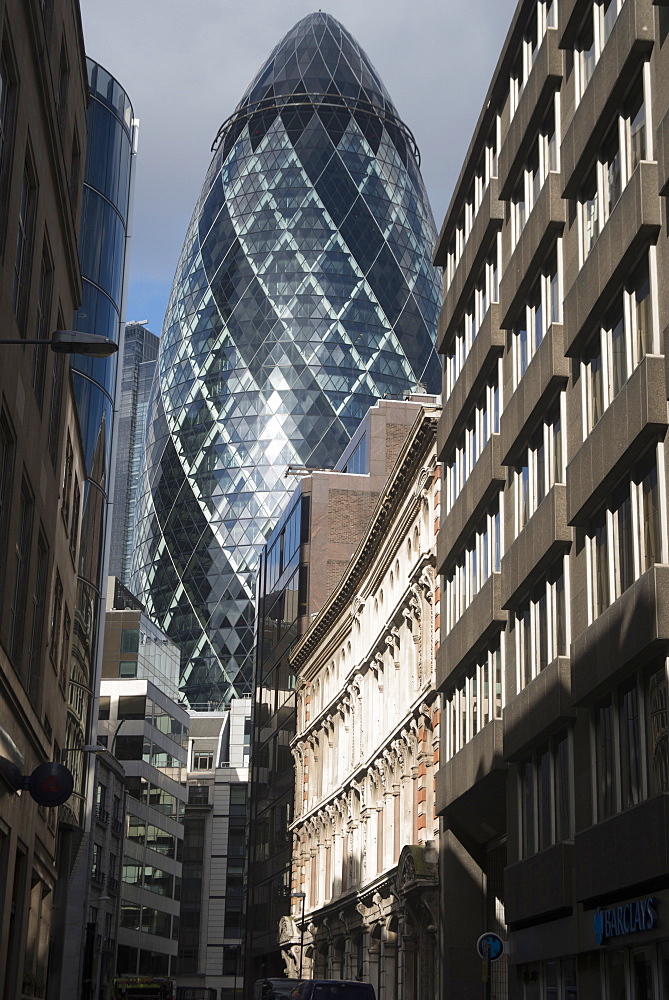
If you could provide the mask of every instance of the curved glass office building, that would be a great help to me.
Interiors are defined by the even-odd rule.
[[[82,301],[71,322],[75,330],[103,335],[119,343],[121,327],[126,253],[129,229],[131,181],[134,159],[133,109],[129,97],[116,79],[100,65],[87,58],[90,100],[87,112],[87,143],[79,240],[79,253],[82,276]],[[86,479],[74,503],[81,503],[81,537],[79,549],[77,602],[73,626],[67,746],[78,746],[87,742],[90,688],[95,682],[95,658],[100,626],[99,615],[104,582],[104,545],[109,488],[113,407],[117,373],[117,354],[104,359],[74,354],[70,356],[70,367],[86,462]],[[84,756],[73,753],[69,765],[75,772],[78,787],[83,778]],[[74,807],[79,808],[81,800],[75,797],[63,807],[65,812]]]
[[[440,287],[431,259],[436,233],[421,177],[416,144],[363,50],[336,20],[320,11],[301,20],[276,47],[215,139],[213,158],[187,233],[165,319],[159,357],[159,376],[154,384],[137,526],[132,586],[149,613],[182,649],[182,689],[190,704],[216,703],[251,692],[254,572],[260,550],[294,484],[287,466],[332,467],[368,407],[382,396],[400,396],[419,382],[432,392],[439,391],[439,366],[434,348]]]

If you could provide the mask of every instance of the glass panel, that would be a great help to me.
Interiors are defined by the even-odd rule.
[[[543,671],[546,667],[548,663],[548,633],[547,610],[547,600],[546,585],[542,584],[538,594],[538,598],[536,602],[536,621],[538,633],[538,652],[539,658],[537,667],[539,672]]]
[[[642,573],[655,563],[661,561],[661,517],[657,467],[654,462],[642,480],[643,535]]]
[[[522,768],[523,804],[523,822],[522,827],[523,845],[523,856],[527,857],[535,853],[536,848],[535,843],[535,784],[534,767],[531,761]]]
[[[578,60],[580,75],[580,94],[582,95],[590,80],[595,66],[595,54],[594,33],[593,16],[592,7],[590,7],[584,23],[577,39],[577,46]]]
[[[636,677],[626,687],[621,690],[619,708],[619,723],[620,741],[622,808],[628,808],[640,802],[642,797],[641,756],[641,741],[638,698]]]
[[[571,838],[571,806],[570,783],[568,738],[566,734],[555,738],[554,750],[555,772],[555,804],[556,826],[556,839],[558,842]]]
[[[634,293],[633,304],[635,317],[636,339],[635,359],[637,363],[648,354],[652,353],[653,349],[652,324],[652,313],[649,280],[647,266],[644,266],[633,280]]]
[[[650,675],[648,684],[649,746],[648,750],[651,782],[651,793],[656,794],[669,791],[669,732],[667,708],[667,687],[666,670],[663,664],[661,669],[657,670]]]
[[[123,629],[121,635],[121,647],[120,651],[123,653],[137,653],[139,649],[139,629]]]
[[[630,586],[634,579],[634,568],[631,505],[629,486],[626,485],[620,497],[620,493],[615,501],[616,505],[614,512],[614,518],[617,538],[616,553],[616,596],[620,595]]]
[[[529,361],[528,351],[527,332],[524,327],[517,331],[516,337],[518,366],[518,379],[522,378],[527,368]]]
[[[598,335],[588,362],[588,424],[590,432],[596,426],[604,411],[604,394],[601,346]]]
[[[607,316],[606,327],[610,331],[611,353],[611,382],[610,399],[615,398],[627,380],[629,374],[627,362],[626,343],[621,302]]]
[[[603,513],[593,527],[593,547],[594,573],[594,612],[596,617],[600,614],[609,606],[610,600],[608,544],[606,518],[606,512]]]
[[[544,981],[545,985],[544,996],[544,1000],[560,1000],[559,995],[559,965],[557,961],[549,961],[544,963]]]
[[[563,1000],[577,1000],[577,964],[574,958],[562,959],[561,965],[563,989]]]
[[[608,956],[608,994],[609,1000],[626,1000],[625,971],[625,952],[621,950],[612,951]]]
[[[555,647],[554,652],[556,656],[562,656],[567,655],[567,632],[566,607],[564,575],[561,571],[556,578],[554,583],[555,603],[555,634],[554,641]]]
[[[145,695],[139,696],[120,696],[118,702],[118,719],[139,720],[144,720],[145,716]]]
[[[543,751],[539,752],[537,760],[538,776],[538,816],[539,850],[543,850],[552,844],[553,839],[552,834],[551,809],[551,763],[549,750],[547,746]]]
[[[584,186],[581,196],[583,232],[583,254],[587,256],[599,234],[600,228],[600,219],[596,173],[594,169]]]
[[[646,159],[645,120],[645,109],[642,80],[641,79],[628,99],[627,116],[629,123],[630,145],[630,172],[633,172],[639,162]]]
[[[632,983],[633,989],[632,1000],[655,1000],[655,991],[653,985],[653,967],[650,948],[636,949],[632,954]]]
[[[620,146],[618,127],[618,119],[616,118],[615,125],[605,140],[602,152],[602,157],[606,186],[605,203],[608,215],[610,215],[620,196],[622,188]]]
[[[613,722],[613,702],[609,700],[597,709],[596,716],[596,758],[597,810],[597,820],[600,821],[614,814],[616,809],[615,796],[615,764]]]

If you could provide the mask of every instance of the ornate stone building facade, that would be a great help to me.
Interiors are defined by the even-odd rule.
[[[374,984],[379,1000],[411,1000],[438,996],[438,823],[435,812],[434,777],[439,762],[439,703],[435,688],[435,660],[439,596],[435,567],[435,541],[439,523],[440,479],[436,456],[437,406],[424,406],[401,451],[366,532],[341,581],[290,657],[297,677],[297,733],[291,745],[296,767],[295,818],[293,824],[293,918],[284,919],[279,935],[288,974],[330,978],[358,978]]]

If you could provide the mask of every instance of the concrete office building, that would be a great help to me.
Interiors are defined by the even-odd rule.
[[[46,8],[36,0],[7,0],[0,9],[0,318],[3,340],[44,340],[43,346],[0,346],[0,757],[26,775],[43,762],[57,760],[67,743],[67,685],[77,599],[75,563],[80,553],[81,494],[85,475],[85,458],[69,376],[69,358],[52,353],[47,345],[55,329],[67,327],[83,293],[77,253],[77,234],[82,202],[82,160],[86,147],[86,73],[79,5],[71,0],[57,0]],[[15,998],[28,989],[44,997],[49,977],[50,940],[56,921],[54,898],[58,879],[57,844],[65,834],[57,808],[40,808],[27,792],[17,795],[0,765],[0,996]]]
[[[117,578],[109,576],[107,583],[105,629],[101,671],[103,680],[117,678],[149,680],[174,701],[179,701],[179,679],[180,657],[178,648],[147,616],[141,604]]]
[[[112,982],[116,974],[117,940],[121,901],[120,888],[126,819],[126,783],[124,767],[108,752],[95,755],[95,769],[93,785],[94,821],[92,834],[88,841],[88,854],[84,861],[89,873],[88,896],[83,906],[86,912],[85,936],[79,947],[82,955],[81,982],[81,1000],[110,1000]]]
[[[509,942],[509,955],[493,966],[493,994],[514,999],[658,1000],[669,992],[669,904],[666,849],[669,736],[667,720],[667,405],[666,332],[669,325],[669,251],[665,192],[669,191],[669,8],[649,0],[525,0],[518,4],[440,235],[435,260],[445,271],[438,346],[444,357],[443,408],[438,444],[445,477],[437,562],[443,577],[438,683],[443,701],[441,765],[437,778],[437,805],[444,824],[441,845],[445,995],[482,996],[476,940],[484,930],[500,931]]]
[[[124,330],[122,361],[115,431],[114,497],[108,574],[118,577],[127,588],[129,583],[133,546],[135,509],[138,485],[143,456],[148,403],[158,355],[159,338],[149,331],[143,323],[126,323]]]
[[[246,926],[245,985],[248,992],[256,978],[285,974],[285,963],[278,940],[279,922],[290,915],[291,861],[292,854],[289,827],[293,817],[294,771],[290,745],[296,730],[295,676],[289,661],[290,650],[335,589],[367,526],[401,448],[427,397],[415,396],[406,401],[382,400],[370,408],[332,471],[315,471],[301,476],[285,511],[271,535],[262,556],[258,582],[257,651],[253,722],[247,922]]]
[[[320,10],[300,20],[276,46],[217,135],[212,159],[184,244],[166,313],[160,349],[160,379],[151,398],[144,473],[141,484],[131,586],[150,615],[182,649],[182,688],[192,708],[216,707],[235,696],[250,694],[253,686],[254,588],[259,555],[286,502],[292,483],[284,474],[289,465],[331,469],[369,407],[385,396],[400,397],[421,382],[432,393],[439,387],[439,365],[434,347],[439,300],[438,274],[430,262],[436,234],[419,169],[419,150],[364,51],[336,19]]]
[[[412,1000],[442,996],[439,926],[438,819],[435,808],[435,771],[438,766],[440,738],[439,699],[435,686],[435,655],[439,623],[436,535],[439,526],[441,475],[436,458],[437,408],[434,400],[419,411],[368,525],[336,588],[288,657],[297,681],[297,731],[290,745],[295,763],[295,800],[292,833],[292,917],[282,919],[280,943],[288,977],[360,979],[373,984],[378,1000]]]
[[[116,974],[167,975],[176,973],[184,828],[185,789],[181,781],[181,770],[186,762],[189,719],[187,712],[147,679],[102,680],[99,704],[99,737],[124,767],[127,788],[124,849],[120,869],[120,918],[118,934]],[[97,826],[92,837],[95,851]]]
[[[180,929],[178,944],[178,987],[185,997],[216,997],[222,1000],[242,1000],[242,965],[245,873],[247,861],[247,804],[251,699],[235,699],[221,712],[190,713],[189,748],[186,778],[187,800],[184,824],[183,877]]]

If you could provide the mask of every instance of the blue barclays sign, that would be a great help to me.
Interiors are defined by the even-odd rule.
[[[605,909],[597,908],[594,915],[594,930],[597,941],[600,945],[611,938],[653,929],[657,924],[656,905],[657,901],[652,896],[648,898]]]

